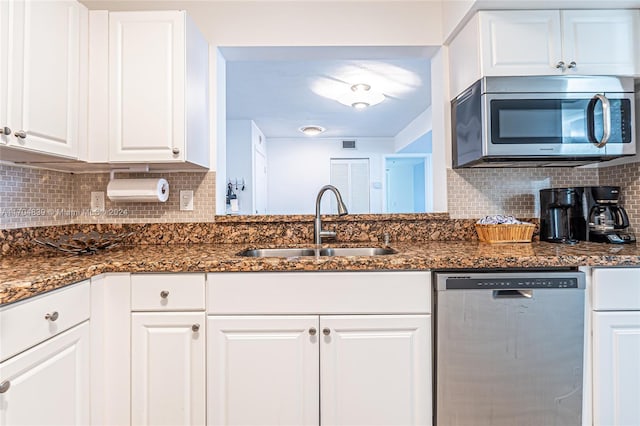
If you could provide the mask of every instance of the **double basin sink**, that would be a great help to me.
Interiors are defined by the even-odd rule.
[[[388,255],[397,253],[394,249],[386,247],[385,248],[377,247],[348,247],[344,248],[275,248],[253,249],[245,250],[239,253],[240,256],[251,257],[286,257],[284,258],[297,257],[336,256],[373,256]]]

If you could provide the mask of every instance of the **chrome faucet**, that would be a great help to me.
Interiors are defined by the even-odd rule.
[[[335,194],[338,205],[338,215],[341,216],[348,214],[347,208],[343,201],[340,193],[336,187],[331,185],[325,185],[320,190],[316,199],[316,210],[314,224],[314,243],[317,245],[321,245],[323,237],[336,237],[336,232],[334,231],[322,230],[322,226],[320,214],[320,205],[323,194],[328,190],[332,191]]]

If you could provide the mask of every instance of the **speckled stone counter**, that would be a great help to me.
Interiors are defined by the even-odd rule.
[[[215,272],[223,271],[242,272],[262,271],[409,270],[469,268],[541,268],[589,266],[640,266],[640,245],[612,245],[582,242],[574,246],[538,242],[521,244],[488,244],[469,241],[430,241],[426,242],[400,242],[390,244],[399,252],[393,255],[369,257],[310,257],[288,258],[251,258],[238,256],[238,252],[248,248],[256,248],[256,244],[197,244],[141,245],[117,248],[95,255],[77,256],[46,252],[28,256],[5,256],[0,259],[0,305],[16,302],[105,272]],[[259,244],[261,248],[274,247],[264,244]]]

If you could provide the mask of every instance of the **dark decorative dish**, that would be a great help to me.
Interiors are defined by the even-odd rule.
[[[56,240],[46,239],[33,239],[36,243],[68,253],[77,254],[94,254],[99,251],[111,248],[119,244],[125,238],[133,234],[133,232],[120,234],[110,233],[100,233],[94,231],[87,233],[78,233],[71,235],[63,235]]]

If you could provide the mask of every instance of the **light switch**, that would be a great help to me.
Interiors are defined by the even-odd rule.
[[[194,199],[193,201],[194,195],[193,190],[181,190],[180,193],[180,210],[185,211],[193,211],[194,209]]]

